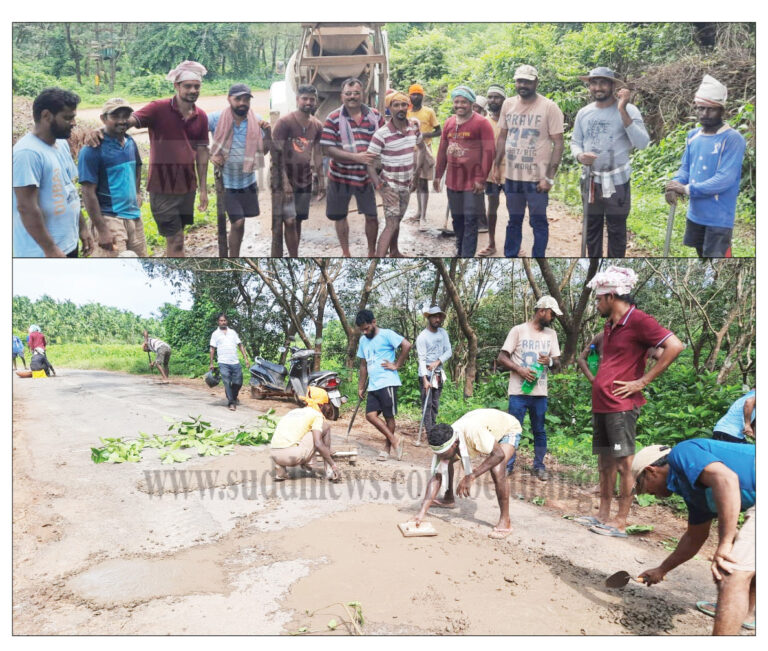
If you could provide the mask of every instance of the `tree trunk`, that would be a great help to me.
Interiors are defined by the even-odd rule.
[[[71,35],[71,23],[64,23],[66,38],[70,52],[70,54],[75,64],[77,82],[81,85],[82,81],[80,61],[82,57],[81,53],[75,48]]]

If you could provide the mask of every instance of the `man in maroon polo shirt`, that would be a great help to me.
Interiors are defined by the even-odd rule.
[[[206,113],[194,105],[200,94],[202,78],[207,72],[205,67],[195,61],[184,61],[168,73],[166,79],[173,82],[176,93],[169,99],[155,100],[132,114],[128,120],[128,128],[148,128],[150,143],[150,158],[147,187],[149,193],[151,210],[160,234],[166,238],[166,257],[184,257],[184,227],[193,223],[195,194],[199,183],[200,194],[199,209],[204,212],[209,204],[206,182],[209,153],[208,119]],[[85,144],[98,147],[103,131],[99,130]]]
[[[640,391],[662,373],[682,351],[683,345],[673,333],[659,324],[653,317],[636,308],[630,293],[638,278],[633,269],[611,266],[605,271],[597,274],[587,285],[596,291],[596,309],[606,320],[603,334],[602,355],[597,374],[592,381],[593,454],[598,455],[600,490],[600,504],[597,516],[584,516],[577,519],[581,524],[590,525],[590,531],[606,536],[625,537],[626,520],[630,509],[634,482],[631,471],[635,450],[636,423],[640,408],[646,401]],[[617,472],[621,477],[617,514],[610,518],[612,495],[616,482]],[[646,358],[649,347],[661,348],[661,354],[655,364],[646,372]]]

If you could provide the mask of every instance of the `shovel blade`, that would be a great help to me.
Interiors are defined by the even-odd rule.
[[[606,587],[613,588],[617,588],[624,587],[631,580],[631,575],[626,571],[619,571],[608,577],[605,582]]]

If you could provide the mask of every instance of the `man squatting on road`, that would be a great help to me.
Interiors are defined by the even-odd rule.
[[[506,478],[505,467],[517,448],[521,433],[521,426],[514,417],[502,411],[493,409],[476,409],[465,414],[452,425],[438,423],[428,431],[428,441],[433,452],[431,475],[420,511],[413,519],[418,525],[422,522],[430,506],[455,508],[453,491],[454,463],[461,457],[465,475],[458,485],[456,492],[459,497],[469,497],[473,481],[490,470],[500,509],[500,517],[498,523],[489,534],[490,538],[499,539],[507,537],[511,532],[509,508],[509,483]],[[476,470],[472,469],[470,454],[486,455]],[[436,498],[442,486],[445,490],[442,500]]]
[[[341,481],[341,475],[331,455],[331,428],[326,418],[332,418],[333,410],[326,391],[318,387],[309,386],[307,396],[301,398],[308,406],[291,410],[281,418],[276,427],[270,446],[271,451],[270,455],[275,467],[275,481],[282,481],[288,478],[287,468],[299,466],[303,469],[314,473],[312,462],[315,452],[319,452],[324,461],[326,479],[336,482]]]

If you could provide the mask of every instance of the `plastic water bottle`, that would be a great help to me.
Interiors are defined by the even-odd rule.
[[[544,367],[537,361],[529,368],[534,372],[536,377],[533,381],[525,380],[523,381],[521,389],[524,394],[530,394],[537,383],[544,369]]]
[[[597,375],[599,364],[599,354],[597,353],[595,345],[591,343],[590,350],[587,357],[587,364],[589,369],[593,376]]]

